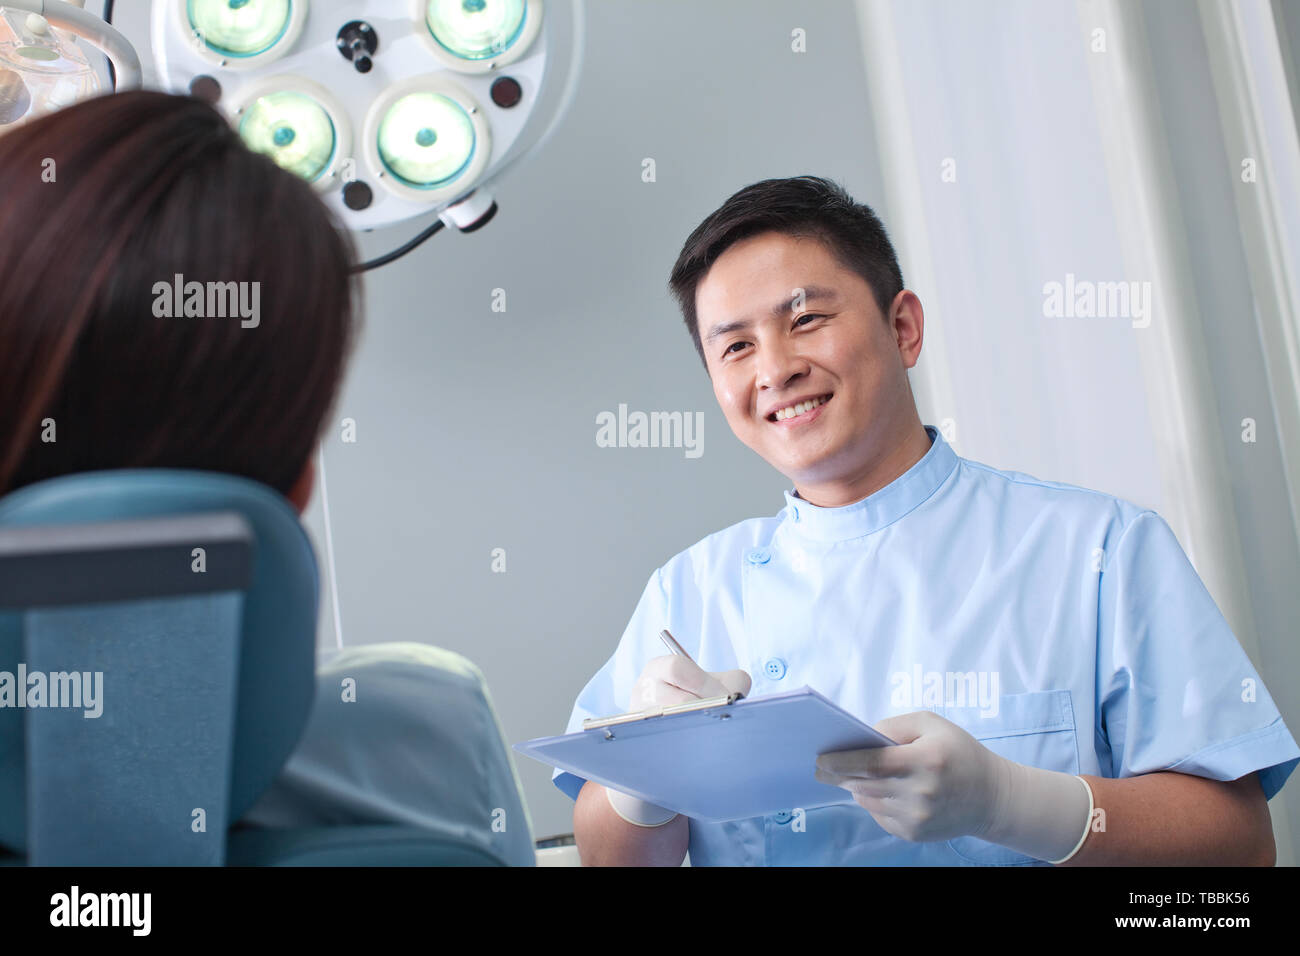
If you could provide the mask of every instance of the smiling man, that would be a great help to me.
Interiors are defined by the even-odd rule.
[[[708,825],[557,770],[554,782],[576,800],[574,827],[584,864],[679,864],[689,851],[692,865],[1273,864],[1275,852],[1267,803],[1300,761],[1300,752],[1262,683],[1165,522],[1154,512],[1106,494],[994,468],[958,457],[936,429],[921,424],[906,375],[922,351],[921,301],[905,288],[894,251],[878,218],[832,182],[809,176],[757,183],[735,194],[688,237],[669,281],[725,416],[735,435],[794,483],[779,514],[734,524],[681,552],[653,573],[618,647],[575,702],[568,730],[579,730],[582,720],[737,691],[762,695],[809,685],[900,745],[810,757],[809,775],[850,792],[854,803]],[[657,634],[667,627],[699,665],[663,654]],[[972,701],[962,688],[994,688],[995,699]]]

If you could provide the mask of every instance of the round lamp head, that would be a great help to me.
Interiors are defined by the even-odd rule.
[[[480,60],[498,57],[510,49],[520,38],[523,31],[526,5],[523,0],[428,0],[425,17],[429,31],[436,42],[453,55],[468,60]]]
[[[292,90],[283,90],[258,97],[248,108],[238,125],[240,135],[251,149],[269,156],[280,166],[311,182],[317,181],[329,168],[336,153],[337,135],[329,114],[321,104],[304,93]]]
[[[379,123],[377,144],[380,158],[385,168],[407,186],[418,189],[431,189],[446,185],[461,175],[474,155],[476,139],[474,127],[466,110],[449,97],[435,92],[422,91],[405,94],[388,108]]]
[[[196,37],[214,52],[226,57],[251,57],[266,53],[284,37],[292,21],[291,0],[187,0],[186,14]]]

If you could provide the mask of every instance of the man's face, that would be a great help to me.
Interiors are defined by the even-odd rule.
[[[920,350],[919,310],[915,296],[905,290],[894,301],[906,305],[902,334],[884,320],[867,281],[841,265],[823,242],[767,232],[739,241],[720,255],[696,289],[696,310],[706,362],[719,405],[736,436],[799,487],[853,482],[873,468],[915,411],[906,377]]]

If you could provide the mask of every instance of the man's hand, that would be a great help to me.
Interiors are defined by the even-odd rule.
[[[723,672],[707,672],[688,658],[678,655],[665,655],[649,661],[632,687],[630,711],[640,711],[657,707],[665,707],[701,699],[725,695],[737,691],[747,696],[752,685],[751,677],[743,669]]]
[[[1086,831],[1092,808],[1091,792],[1082,778],[1018,764],[994,754],[959,726],[927,710],[881,720],[875,727],[898,745],[825,754],[817,758],[816,780],[846,789],[886,832],[910,841],[940,841],[962,836],[974,836],[1053,863],[1073,853]]]
[[[826,753],[817,758],[816,780],[848,790],[886,832],[910,841],[939,841],[967,835],[979,836],[988,828],[997,800],[999,758],[957,725],[927,710],[885,719],[873,726],[899,746]]]
[[[736,691],[747,695],[752,685],[750,676],[744,671],[706,672],[688,658],[676,655],[651,658],[634,684],[630,696],[630,711],[644,711],[711,697],[723,696]],[[675,812],[613,789],[605,788],[609,803],[616,813],[626,821],[640,827],[659,827],[670,822],[677,816]]]

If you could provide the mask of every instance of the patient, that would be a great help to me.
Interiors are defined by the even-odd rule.
[[[217,111],[195,98],[136,91],[85,101],[0,135],[0,494],[64,474],[119,468],[182,468],[231,473],[271,486],[302,512],[313,494],[313,451],[336,398],[358,327],[353,244],[308,185],[248,148]],[[424,827],[472,841],[510,864],[534,863],[531,828],[513,765],[480,672],[459,654],[420,644],[384,644],[344,651],[320,667],[315,704],[302,740],[275,783],[241,822],[274,827],[353,823],[398,823]],[[224,317],[170,317],[156,283],[244,282],[241,313]],[[357,701],[341,703],[340,677],[357,679]],[[47,418],[55,422],[57,441],[42,441]]]

